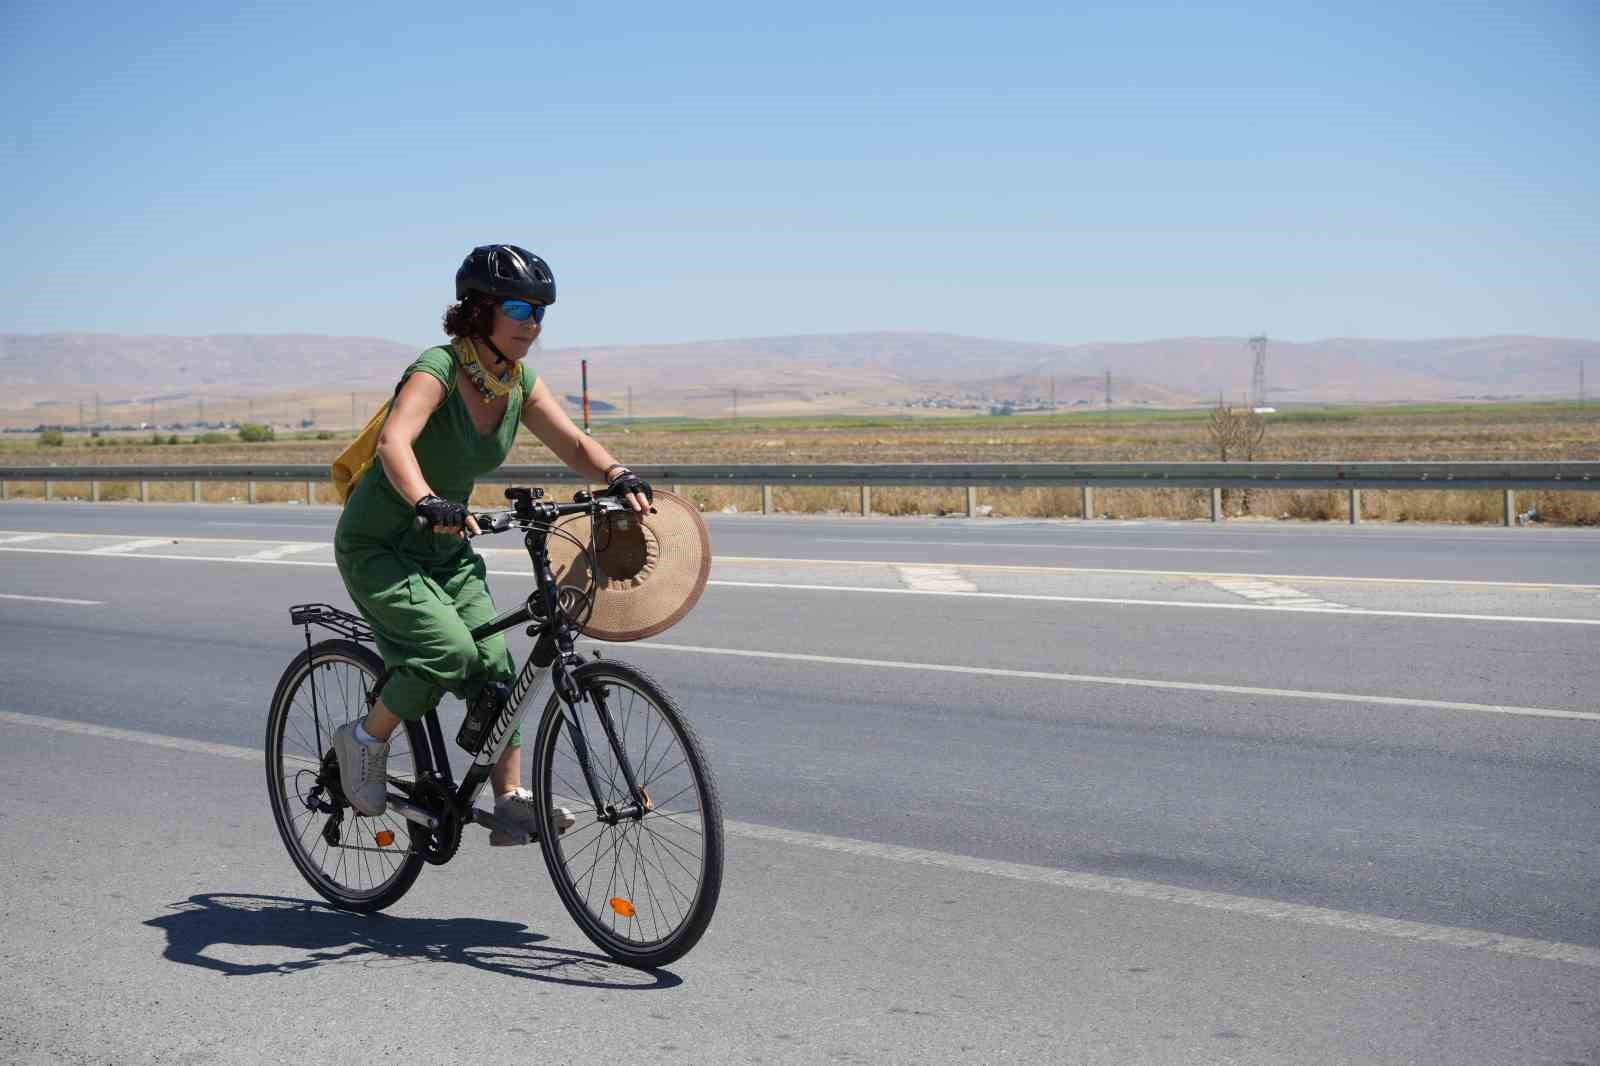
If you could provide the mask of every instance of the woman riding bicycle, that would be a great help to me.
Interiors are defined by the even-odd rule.
[[[573,423],[546,384],[523,362],[557,293],[546,262],[520,247],[501,244],[475,247],[456,273],[456,299],[443,318],[450,345],[427,349],[406,370],[379,439],[376,462],[353,490],[336,529],[335,559],[352,601],[371,626],[386,666],[393,670],[366,718],[339,728],[333,741],[346,797],[359,814],[375,816],[385,812],[388,739],[403,720],[421,719],[447,691],[493,717],[506,701],[515,666],[502,635],[474,644],[469,631],[496,616],[482,559],[465,540],[479,530],[467,507],[476,479],[500,467],[512,448],[519,421],[572,470],[590,481],[602,481],[637,514],[647,511],[652,489]],[[526,844],[537,837],[539,822],[531,794],[522,788],[520,729],[492,770],[496,820],[515,829],[491,833],[491,844]]]

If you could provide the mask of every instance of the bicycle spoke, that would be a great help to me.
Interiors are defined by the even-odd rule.
[[[698,853],[694,852],[666,836],[653,829],[645,829],[649,832],[657,839],[680,851],[684,854],[698,861],[700,857]],[[689,872],[687,866],[684,871]]]
[[[649,862],[646,860],[641,871],[647,893],[651,902],[651,919],[653,935],[656,940],[662,939],[660,928],[660,907],[657,901],[656,893],[651,881],[649,871]],[[639,852],[636,840],[635,844],[636,856]]]
[[[665,800],[657,801],[652,805],[654,809],[660,811],[666,810],[672,802],[689,790],[697,788],[692,779],[689,784],[680,789]]]
[[[702,835],[700,830],[692,828],[686,824],[679,821],[671,814],[657,810],[651,812],[646,817],[646,821],[655,818],[663,819],[678,827],[684,831],[692,834],[698,836]]]
[[[674,883],[669,872],[662,863],[657,865],[662,875],[662,879],[672,894],[669,898],[676,902],[681,899],[681,912],[675,923],[682,920],[682,915],[687,913],[692,906],[692,897],[684,894]],[[659,842],[652,837],[651,843],[657,854],[658,860],[662,858]]]

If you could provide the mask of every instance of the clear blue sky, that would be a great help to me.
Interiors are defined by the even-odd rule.
[[[5,160],[0,212],[0,331],[92,330],[136,333],[319,332],[432,341],[459,259],[473,243],[510,240],[545,254],[557,274],[561,299],[545,323],[548,346],[879,329],[933,330],[1062,343],[1261,331],[1286,339],[1524,333],[1600,338],[1600,3],[1167,5],[803,4],[347,5],[113,4],[0,2],[0,129]]]

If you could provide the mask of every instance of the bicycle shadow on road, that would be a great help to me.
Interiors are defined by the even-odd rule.
[[[452,962],[506,976],[579,987],[618,990],[650,990],[676,987],[683,979],[666,970],[641,970],[622,966],[604,955],[538,946],[548,938],[517,923],[476,918],[407,918],[381,914],[359,915],[302,899],[251,894],[205,893],[171,905],[171,912],[142,923],[166,933],[165,959],[231,976],[286,975],[343,962],[373,967]],[[285,958],[274,958],[275,949],[284,949]],[[220,954],[212,949],[220,946],[234,949]]]

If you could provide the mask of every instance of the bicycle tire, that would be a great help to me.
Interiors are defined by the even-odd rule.
[[[334,833],[340,842],[335,846],[325,834],[332,816],[308,807],[306,798],[326,757],[334,728],[366,713],[366,696],[383,672],[383,662],[371,649],[351,640],[333,639],[318,642],[294,658],[278,682],[269,713],[265,742],[267,783],[274,819],[293,863],[315,891],[339,909],[371,914],[395,903],[413,885],[425,862],[422,856],[410,850],[407,823],[392,812],[373,818],[358,816],[353,808],[342,808]],[[407,722],[391,739],[389,776],[405,778],[429,767],[426,734],[421,722]],[[384,829],[393,834],[388,848],[378,846],[377,834]],[[355,831],[358,843],[350,844],[350,832]],[[314,706],[308,693],[319,695]]]
[[[680,958],[701,939],[716,909],[723,875],[724,838],[720,798],[700,740],[674,701],[644,672],[616,660],[595,660],[573,671],[574,684],[589,697],[579,704],[579,722],[607,803],[627,803],[630,795],[594,711],[594,692],[606,696],[615,726],[639,783],[655,802],[642,820],[624,819],[612,826],[601,820],[578,763],[561,699],[552,695],[540,722],[534,749],[535,790],[547,831],[540,833],[541,850],[560,899],[584,935],[615,960],[639,968],[657,968]],[[551,832],[550,810],[565,805],[577,815],[578,823],[564,835]],[[598,867],[608,848],[615,861],[597,898]]]

